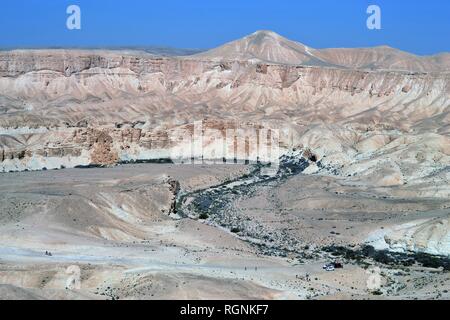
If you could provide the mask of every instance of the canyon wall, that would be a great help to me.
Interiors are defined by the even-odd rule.
[[[0,52],[0,171],[31,170],[92,165],[110,165],[118,162],[167,158],[184,149],[184,145],[170,138],[173,132],[185,131],[188,136],[193,132],[187,127],[204,120],[207,126],[223,131],[227,128],[265,128],[280,132],[280,155],[295,149],[314,150],[320,163],[316,171],[328,169],[340,175],[365,177],[376,180],[381,185],[401,184],[442,170],[449,165],[450,95],[449,74],[388,71],[379,70],[373,71],[342,68],[275,64],[250,61],[213,61],[197,57],[165,58],[139,53],[104,51],[25,50]],[[234,158],[257,160],[258,156],[248,145],[235,152]],[[203,148],[193,151],[193,157],[202,158],[205,147],[214,143],[213,137],[206,137]],[[225,148],[237,148],[232,142]]]

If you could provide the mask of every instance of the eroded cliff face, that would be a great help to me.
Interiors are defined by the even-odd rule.
[[[270,129],[266,129],[261,125],[248,122],[205,120],[194,123],[163,129],[140,128],[141,123],[129,124],[117,124],[113,126],[83,127],[69,127],[45,130],[44,132],[33,132],[33,128],[28,131],[34,133],[16,134],[12,128],[10,133],[5,129],[2,138],[2,147],[0,155],[0,165],[4,172],[29,170],[56,169],[80,166],[97,165],[107,166],[125,162],[171,160],[176,163],[222,163],[226,161],[230,163],[250,161],[255,163],[259,161],[266,162],[276,161],[281,154],[291,149],[293,141],[291,131],[280,132]]]
[[[430,73],[354,70],[339,68],[273,64],[251,61],[214,61],[200,57],[164,58],[143,54],[124,52],[43,50],[0,52],[0,171],[34,170],[94,164],[109,165],[124,161],[144,160],[186,156],[187,143],[177,135],[193,137],[193,123],[204,120],[207,128],[216,128],[225,137],[226,128],[254,129],[263,128],[281,131],[279,155],[296,149],[311,150],[317,155],[319,165],[309,169],[312,173],[325,171],[344,176],[349,176],[381,186],[402,185],[435,174],[449,167],[450,93],[448,73]],[[228,142],[224,148],[237,149],[231,158],[258,160],[259,140],[244,139],[244,148]],[[208,132],[203,137],[201,149],[198,145],[188,154],[197,158],[214,157],[217,152],[211,151],[219,138]],[[442,190],[435,194],[448,195],[448,191]]]
[[[231,118],[241,112],[251,120],[269,119],[281,117],[285,120],[304,122],[320,121],[335,122],[366,117],[373,121],[382,122],[406,121],[405,126],[444,112],[449,104],[449,74],[426,73],[374,72],[342,69],[253,63],[248,61],[234,62],[216,62],[197,60],[124,55],[108,52],[102,55],[98,53],[62,51],[21,51],[0,53],[0,87],[2,119],[3,127],[18,125],[12,121],[21,121],[20,116],[33,117],[53,123],[68,122],[73,125],[86,118],[106,123],[117,121],[139,121],[163,115],[162,123],[167,123],[169,113],[171,122],[185,123],[193,117],[224,116]]]

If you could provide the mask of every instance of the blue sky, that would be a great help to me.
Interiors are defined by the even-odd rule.
[[[185,48],[211,48],[261,29],[270,29],[290,38],[316,48],[331,47],[365,47],[385,44],[418,54],[433,54],[450,50],[450,0],[305,0],[157,0],[1,0],[0,15],[0,47],[60,47],[144,46],[157,45]],[[66,7],[72,4],[80,5],[82,13],[82,30],[70,31],[66,28]],[[367,30],[366,25],[367,16],[366,11],[369,4],[378,4],[382,11],[382,30]]]

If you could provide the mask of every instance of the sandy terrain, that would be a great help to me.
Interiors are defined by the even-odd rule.
[[[180,182],[181,192],[192,192],[209,183],[213,186],[233,179],[249,171],[245,166],[182,166],[158,164],[143,164],[104,169],[71,169],[52,171],[3,174],[0,181],[2,222],[0,235],[0,292],[2,298],[47,299],[180,299],[231,298],[235,299],[376,298],[367,287],[368,273],[364,266],[349,261],[344,268],[330,273],[322,270],[322,265],[330,259],[316,248],[332,243],[339,244],[360,243],[372,230],[423,215],[409,210],[410,203],[401,201],[388,212],[375,214],[361,213],[355,207],[364,204],[381,212],[386,200],[357,197],[358,189],[340,189],[339,182],[329,178],[317,179],[302,175],[291,178],[279,185],[258,187],[251,196],[241,195],[233,205],[243,221],[249,216],[264,231],[271,230],[273,243],[290,236],[297,240],[295,253],[284,257],[269,254],[226,228],[216,228],[212,218],[208,221],[168,216],[174,197],[169,181],[173,179]],[[420,267],[399,269],[374,263],[382,268],[385,297],[418,297],[425,298],[450,297],[442,292],[449,289],[449,273]],[[74,266],[80,267],[81,290],[65,289]],[[426,208],[434,216],[442,215],[439,208],[444,204],[438,201],[429,203]],[[330,197],[342,205],[329,209]]]

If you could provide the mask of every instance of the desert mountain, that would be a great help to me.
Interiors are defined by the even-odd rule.
[[[419,56],[387,46],[382,46],[370,48],[344,48],[314,49],[301,43],[289,40],[272,31],[258,31],[250,35],[217,48],[195,55],[194,57],[217,61],[230,60],[250,60],[262,62],[298,65],[331,66],[355,69],[382,70],[388,70],[418,72],[435,72],[450,71],[450,55],[446,53],[430,56]]]
[[[272,31],[258,31],[239,40],[234,41],[212,50],[195,55],[195,57],[217,60],[255,60],[265,62],[287,64],[304,64],[313,62],[317,63],[321,61],[315,56],[314,50],[301,43],[289,40]]]
[[[324,60],[334,64],[350,68],[380,70],[378,69],[388,70],[419,72],[438,72],[450,70],[450,60],[448,54],[443,54],[432,56],[419,56],[387,46],[381,46],[370,48],[340,48],[319,50],[318,55]]]

